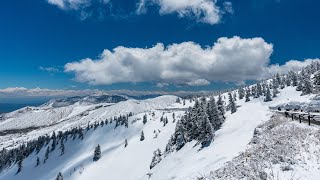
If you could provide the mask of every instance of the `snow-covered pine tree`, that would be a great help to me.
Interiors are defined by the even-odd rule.
[[[310,78],[310,76],[309,75],[305,75],[305,77],[303,77],[303,82],[302,91],[302,95],[304,95],[311,94],[313,89],[312,84]]]
[[[180,104],[181,102],[179,96],[176,100],[177,101],[175,102]]]
[[[229,105],[231,112],[231,113],[235,113],[237,110],[235,102],[233,97],[232,96],[231,92],[228,92],[229,101]]]
[[[141,133],[140,141],[142,141],[146,138],[144,136],[144,132],[142,130]]]
[[[257,83],[257,89],[256,87],[257,93],[258,98],[259,97],[263,95],[261,83],[260,85],[260,82]]]
[[[299,78],[299,80],[297,84],[296,90],[298,91],[302,91],[303,87],[303,79],[300,75]]]
[[[237,96],[235,91],[233,94],[233,100],[236,101],[237,101]]]
[[[265,95],[266,93],[266,83],[264,81],[261,86],[262,86],[262,95]]]
[[[265,99],[264,100],[265,102],[272,101],[270,89],[267,85]]]
[[[98,146],[95,148],[94,153],[93,161],[98,161],[101,157],[101,149],[99,143]]]
[[[160,149],[156,149],[158,150],[154,151],[152,160],[150,165],[150,169],[151,169],[156,165],[162,160],[162,153]]]
[[[220,112],[219,114],[219,110],[214,98],[215,97],[212,97],[209,102],[210,102],[210,110],[207,110],[207,112],[208,118],[211,123],[214,130],[216,130],[220,128],[224,121],[224,118]],[[208,114],[209,113],[211,114]]]
[[[285,80],[286,86],[291,86],[291,79],[289,74],[287,74]]]
[[[313,79],[313,83],[315,91],[315,92],[319,93],[320,91],[320,71],[316,71],[318,72],[315,72]]]
[[[203,112],[202,111],[200,119],[201,121],[201,133],[199,138],[199,142],[201,142],[202,149],[203,148],[209,146],[213,140],[214,136],[214,130],[211,123],[207,117],[207,115]]]
[[[273,97],[272,95],[273,98],[277,97],[278,90],[277,90],[276,86],[273,86]]]
[[[249,102],[250,100],[250,88],[246,88],[245,101],[245,102]]]
[[[143,117],[143,124],[146,124],[147,120],[147,114],[144,114]]]
[[[292,71],[289,72],[292,83],[292,86],[297,86],[298,84],[298,78],[296,73]]]
[[[223,117],[224,119],[225,112],[224,101],[222,99],[221,93],[219,93],[217,103],[217,107],[219,111],[219,115]]]
[[[238,92],[239,98],[240,100],[244,98],[245,94],[243,87],[239,88]]]
[[[272,83],[273,93],[273,97],[277,97],[278,92],[279,94],[278,87],[279,87],[277,78],[276,78],[274,79],[273,79]]]
[[[59,172],[55,180],[63,180],[63,177],[61,172]]]

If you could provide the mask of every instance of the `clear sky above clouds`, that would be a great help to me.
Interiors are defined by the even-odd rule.
[[[217,0],[132,0],[34,0],[30,1],[16,0],[0,1],[0,89],[12,87],[59,89],[97,89],[164,90],[168,91],[181,90],[210,90],[228,87],[245,82],[264,78],[275,72],[284,72],[290,69],[297,69],[305,63],[305,59],[314,59],[319,57],[320,39],[320,19],[318,11],[320,2],[316,0]]]

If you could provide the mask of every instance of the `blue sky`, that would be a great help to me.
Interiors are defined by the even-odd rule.
[[[320,37],[320,20],[318,9],[320,2],[316,0],[245,0],[217,1],[214,5],[220,8],[221,12],[219,22],[209,22],[203,20],[203,14],[199,17],[191,12],[179,16],[179,10],[172,8],[163,12],[159,12],[166,4],[155,3],[149,2],[142,13],[137,13],[137,8],[139,1],[111,0],[107,3],[97,2],[84,8],[80,7],[74,8],[68,5],[63,8],[54,3],[43,0],[24,1],[20,0],[0,1],[0,56],[1,60],[0,73],[0,88],[15,87],[59,89],[85,89],[89,88],[109,90],[114,89],[153,90],[210,90],[228,87],[247,81],[258,79],[257,75],[248,74],[232,83],[230,79],[217,78],[208,76],[224,76],[222,71],[217,74],[207,73],[203,74],[193,69],[196,75],[190,77],[192,81],[188,81],[177,75],[169,75],[159,79],[155,77],[149,78],[142,74],[140,79],[125,80],[128,76],[117,79],[118,75],[107,81],[95,78],[100,74],[95,72],[96,61],[107,61],[111,57],[119,58],[120,54],[108,57],[102,56],[102,52],[106,49],[110,51],[117,47],[148,49],[154,47],[158,43],[163,43],[164,49],[175,43],[179,44],[190,41],[200,46],[204,52],[206,47],[212,47],[220,37],[227,37],[231,41],[236,36],[240,37],[239,44],[245,39],[258,37],[263,39],[263,42],[259,41],[256,46],[272,45],[272,50],[262,51],[263,55],[257,57],[257,61],[261,62],[265,68],[269,68],[275,63],[283,65],[290,60],[297,60],[302,61],[307,58],[313,59],[319,57]],[[80,63],[83,58],[91,58],[93,69],[88,72],[77,66],[87,66]],[[77,62],[70,69],[66,71],[66,63]],[[225,6],[225,2],[229,2],[232,8],[232,12]],[[176,71],[182,68],[181,64],[175,64],[169,67],[177,66]],[[196,48],[191,45],[186,45],[187,47]],[[213,49],[211,55],[217,53]],[[224,45],[228,43],[224,42],[218,44]],[[104,76],[114,75],[109,73]],[[189,69],[183,67],[185,71]],[[205,2],[210,0],[201,0]],[[163,70],[159,70],[163,74]]]

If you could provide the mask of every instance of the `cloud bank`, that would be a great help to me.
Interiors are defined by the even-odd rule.
[[[233,13],[231,2],[226,1],[223,5],[223,8],[219,7],[216,0],[140,0],[137,6],[137,13],[142,14],[146,13],[149,6],[159,6],[159,14],[162,15],[176,13],[180,18],[187,17],[196,19],[196,21],[213,25],[219,23],[221,19],[221,16],[225,13]]]
[[[213,46],[204,48],[193,42],[185,42],[178,44],[173,44],[166,46],[160,43],[150,48],[129,48],[121,46],[117,47],[112,50],[104,50],[99,59],[92,59],[88,58],[65,64],[65,72],[70,72],[75,74],[75,80],[81,82],[93,85],[107,85],[115,83],[155,82],[160,86],[171,84],[178,85],[198,86],[211,84],[209,82],[235,82],[237,83],[248,80],[259,80],[267,78],[278,72],[284,73],[290,70],[297,70],[311,62],[311,59],[303,61],[292,60],[283,65],[270,65],[270,57],[273,51],[273,45],[264,41],[262,38],[254,38],[244,39],[236,36],[231,38],[219,38]]]

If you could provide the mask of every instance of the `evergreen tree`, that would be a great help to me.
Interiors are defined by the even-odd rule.
[[[257,91],[257,96],[259,97],[263,95],[262,88],[261,84],[258,82],[257,85],[257,89],[256,87]]]
[[[266,89],[266,93],[264,101],[266,102],[271,101],[272,101],[270,90],[270,89],[268,86]]]
[[[61,151],[60,156],[64,154],[65,148],[63,141],[64,140],[61,140],[61,144],[60,147]]]
[[[128,142],[126,138],[125,140],[125,147],[129,146],[128,145]]]
[[[59,172],[56,178],[56,180],[63,180],[63,177],[61,172]]]
[[[52,137],[52,142],[51,151],[54,151],[56,147],[56,142],[57,144],[56,140],[56,136],[55,132],[54,131],[52,135],[51,139]]]
[[[311,76],[307,75],[303,78],[303,82],[302,95],[304,95],[311,94],[313,89],[310,79],[310,77]]]
[[[297,86],[298,84],[298,78],[296,73],[292,71],[290,71],[291,80],[292,82],[292,86]]]
[[[23,155],[19,156],[18,164],[16,165],[18,165],[18,169],[16,173],[17,175],[20,171],[21,173],[22,167],[23,157],[22,156]]]
[[[144,136],[144,132],[142,130],[141,133],[140,141],[142,141],[146,138]]]
[[[48,146],[46,151],[45,154],[44,163],[46,163],[46,159],[47,160],[49,156],[49,151],[50,153],[49,149],[49,146]]]
[[[40,164],[40,160],[38,156],[36,162],[36,167]]]
[[[241,87],[238,91],[239,97],[240,100],[244,98],[245,94],[243,87],[242,89]]]
[[[200,139],[199,139],[201,143],[202,147],[203,148],[209,146],[212,141],[214,137],[214,131],[212,125],[207,117],[205,113],[202,113],[201,120],[201,132],[202,132],[200,136]]]
[[[296,90],[298,91],[302,91],[303,87],[303,80],[300,76],[299,81],[300,82],[298,82]]]
[[[249,102],[250,100],[249,96],[250,98],[250,91],[248,87],[246,90],[246,92],[245,99],[246,97],[245,102]]]
[[[233,98],[234,102],[237,101],[237,96],[235,91],[233,94]]]
[[[161,156],[162,156],[161,150],[160,149],[156,149],[158,150],[154,151],[152,161],[150,165],[150,169],[151,169],[156,165],[162,160]]]
[[[320,71],[317,71],[314,75],[313,79],[313,83],[314,85],[315,91],[319,93],[320,89]]]
[[[221,94],[220,92],[218,98],[217,103],[217,107],[219,111],[219,115],[224,118],[225,113],[224,100],[223,102]]]
[[[95,148],[94,153],[93,161],[98,161],[101,157],[101,149],[99,143],[98,146]]]
[[[231,112],[231,113],[235,113],[237,110],[235,102],[233,97],[232,96],[231,92],[228,93],[229,99],[229,105]]]
[[[144,114],[143,119],[143,124],[146,124],[147,120],[147,114]]]

